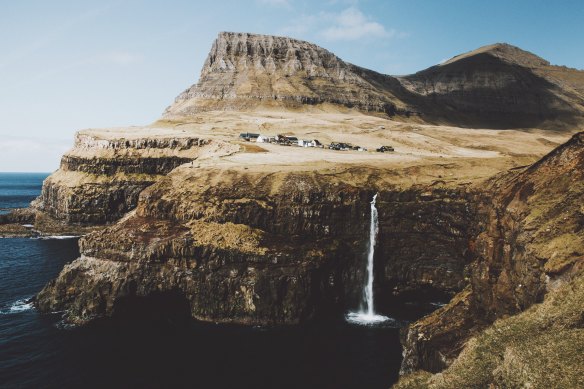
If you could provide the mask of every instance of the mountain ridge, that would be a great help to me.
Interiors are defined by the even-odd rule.
[[[163,118],[176,120],[202,112],[214,110],[251,110],[261,107],[277,107],[287,109],[299,109],[328,103],[338,108],[352,108],[366,113],[379,114],[405,121],[416,120],[431,124],[445,124],[467,127],[490,128],[564,128],[580,126],[584,123],[584,71],[554,66],[544,59],[517,47],[504,43],[488,45],[454,57],[444,63],[404,76],[387,75],[346,62],[331,52],[310,42],[286,37],[245,33],[221,32],[214,42],[202,69],[199,81],[179,95],[163,114]]]

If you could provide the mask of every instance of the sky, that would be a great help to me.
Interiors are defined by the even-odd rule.
[[[214,39],[220,31],[248,32],[288,36],[313,42],[333,52],[346,61],[387,74],[397,75],[413,73],[484,45],[505,41],[537,54],[555,64],[584,69],[584,1],[580,0],[360,0],[282,0],[212,1],[134,0],[68,1],[0,0],[0,171],[30,171],[49,172],[57,169],[62,154],[73,145],[74,132],[80,129],[149,124],[157,119],[178,94],[197,81],[200,70]]]

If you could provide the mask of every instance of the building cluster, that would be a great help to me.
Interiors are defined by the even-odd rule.
[[[239,136],[241,139],[252,142],[265,143],[272,143],[281,145],[285,146],[289,146],[312,147],[323,148],[324,146],[321,142],[316,139],[300,139],[296,136],[284,135],[279,135],[275,136],[258,134],[252,133],[241,133]]]
[[[325,146],[318,139],[299,139],[298,137],[289,135],[282,135],[280,134],[276,136],[245,132],[239,135],[240,139],[251,142],[278,144],[284,146],[312,147],[319,148],[324,148]],[[359,146],[348,143],[336,142],[332,142],[326,146],[330,150],[345,151],[351,150],[358,151],[367,151],[367,149]],[[382,152],[387,152],[394,151],[393,147],[389,146],[382,146],[375,151]]]

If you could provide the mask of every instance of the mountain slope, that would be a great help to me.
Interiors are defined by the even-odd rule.
[[[584,321],[581,299],[584,283],[583,261],[584,233],[584,179],[582,171],[584,164],[584,133],[579,133],[528,168],[506,172],[489,180],[487,186],[491,197],[481,206],[484,210],[480,223],[482,230],[470,245],[476,259],[469,267],[470,285],[446,306],[411,325],[404,334],[405,348],[402,370],[406,374],[416,370],[435,372],[446,371],[432,377],[425,374],[405,378],[397,388],[505,387],[580,387],[574,382],[582,382],[582,365],[573,351],[582,348]]]
[[[573,125],[581,123],[584,110],[584,98],[581,92],[584,82],[584,72],[553,66],[541,58],[513,46],[505,44],[498,44],[483,47],[474,51],[457,56],[447,62],[399,79],[407,89],[420,96],[424,96],[424,112],[434,120],[471,126],[482,126],[503,128],[526,127],[538,127],[545,123],[551,124],[558,123]]]
[[[295,39],[262,35],[222,32],[216,39],[202,69],[199,82],[178,96],[174,104],[169,107],[165,113],[166,117],[181,116],[203,111],[222,109],[235,110],[248,109],[261,105],[282,106],[291,108],[322,103],[331,103],[349,107],[355,107],[361,110],[384,112],[391,115],[398,109],[403,110],[406,106],[392,92],[388,85],[392,85],[399,90],[399,82],[395,79],[347,63],[328,51],[313,44]]]
[[[222,32],[216,39],[201,72],[198,83],[183,92],[165,112],[164,118],[176,120],[209,110],[248,110],[260,107],[277,107],[289,109],[298,109],[325,103],[332,104],[338,108],[355,108],[364,112],[376,112],[402,120],[409,120],[413,116],[426,123],[481,128],[518,128],[527,127],[566,128],[584,124],[584,72],[551,65],[546,61],[530,53],[506,44],[491,45],[456,57],[444,63],[408,76],[396,77],[385,75],[347,63],[328,51],[311,43],[284,37]]]

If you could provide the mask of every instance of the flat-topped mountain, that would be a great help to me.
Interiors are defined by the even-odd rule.
[[[414,120],[434,124],[445,124],[479,128],[564,127],[581,125],[584,121],[584,71],[551,65],[540,57],[507,44],[490,45],[455,57],[450,60],[412,75],[396,77],[382,74],[347,63],[332,53],[314,44],[289,38],[243,33],[222,32],[216,39],[202,69],[199,81],[177,97],[176,101],[165,112],[165,118],[175,120],[209,110],[248,110],[260,107],[282,107],[296,109],[319,105],[354,108],[361,111],[379,113],[401,120]]]
[[[314,44],[289,38],[243,33],[234,33],[222,32],[216,39],[206,60],[197,83],[178,96],[174,104],[167,109],[165,117],[188,116],[198,112],[212,110],[237,110],[253,108],[259,106],[283,106],[291,108],[298,108],[305,104],[312,105],[324,103],[330,103],[348,107],[355,107],[363,111],[383,112],[393,115],[397,109],[405,109],[404,105],[392,90],[399,91],[400,86],[396,79],[378,74],[345,62],[330,52]]]

